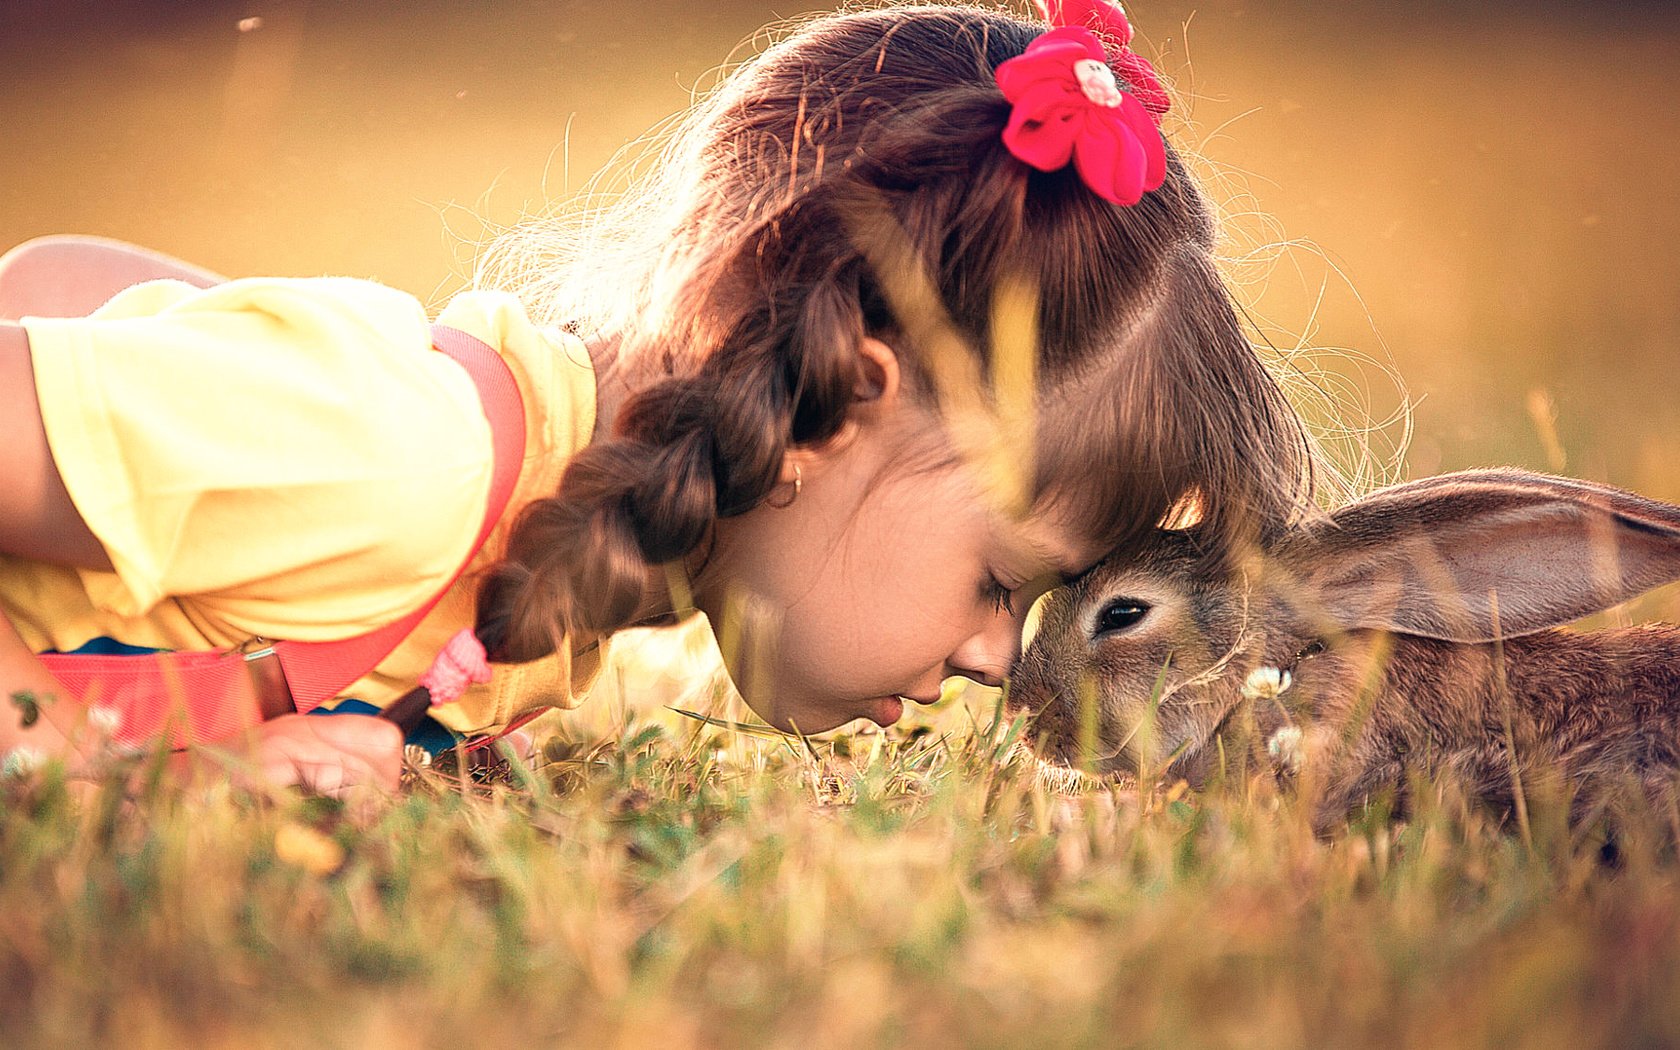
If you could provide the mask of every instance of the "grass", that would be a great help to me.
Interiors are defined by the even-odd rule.
[[[955,703],[930,726],[802,743],[727,733],[691,720],[629,717],[611,733],[556,736],[525,786],[475,785],[430,769],[386,802],[253,795],[112,776],[76,787],[51,768],[0,781],[0,1045],[14,1047],[547,1045],[776,1046],[1656,1046],[1680,1043],[1680,871],[1662,849],[1633,833],[1617,868],[1537,814],[1532,846],[1435,788],[1403,826],[1373,807],[1333,841],[1314,839],[1296,802],[1265,776],[1206,793],[1104,789],[1068,796],[1047,789],[980,701],[974,714]]]

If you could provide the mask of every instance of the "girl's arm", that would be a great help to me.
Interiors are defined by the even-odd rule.
[[[52,563],[107,571],[112,567],[106,553],[76,510],[51,456],[36,394],[27,333],[21,326],[0,320],[0,448],[6,451],[0,458],[0,552]]]
[[[0,553],[81,568],[110,570],[110,560],[72,502],[51,455],[36,395],[27,332],[17,325],[0,320],[0,450]],[[400,776],[402,734],[391,721],[351,715],[322,718],[291,715],[263,723],[249,739],[249,757],[264,779],[280,784],[303,783],[329,793],[363,782],[394,789]],[[44,701],[62,692],[55,680],[23,641],[8,618],[0,612],[0,751],[27,744],[50,754],[65,754],[79,714],[70,703],[43,702],[39,707],[40,717],[27,727],[23,725],[26,705],[14,701],[14,694],[27,693]]]
[[[207,288],[224,280],[219,275],[168,256],[117,240],[75,235],[60,235],[32,239],[0,255],[0,448],[7,451],[6,462],[0,464],[0,551],[42,561],[105,570],[112,568],[106,554],[74,508],[49,453],[35,390],[26,331],[7,320],[25,316],[78,317],[91,313],[124,288],[143,281],[170,278]]]
[[[37,238],[23,243],[0,256],[0,319],[17,319],[24,316],[77,317],[90,314],[123,288],[143,281],[170,278],[205,288],[223,281],[221,276],[177,259],[120,241],[84,236],[64,235]]]
[[[103,549],[76,511],[51,458],[36,396],[26,331],[17,325],[0,320],[0,449],[7,450],[0,458],[0,552],[32,559],[99,569],[111,568]],[[67,713],[48,700],[62,689],[25,644],[7,617],[0,615],[0,750],[27,744],[48,753],[62,753],[68,743],[63,722]],[[40,718],[25,728],[25,706],[13,698],[26,693],[41,701]]]
[[[0,752],[7,752],[20,745],[28,745],[46,754],[64,754],[68,749],[67,726],[61,727],[69,712],[53,700],[61,690],[56,681],[23,642],[7,617],[0,613],[0,699],[5,709],[0,711]],[[39,705],[32,725],[25,726],[26,699]]]

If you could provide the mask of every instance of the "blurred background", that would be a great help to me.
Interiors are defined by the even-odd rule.
[[[1200,156],[1214,197],[1228,213],[1230,273],[1261,334],[1282,349],[1319,348],[1302,361],[1345,425],[1384,424],[1372,442],[1396,477],[1496,462],[1571,473],[1680,501],[1680,208],[1680,10],[1666,3],[1477,2],[1136,0],[1137,48],[1175,80],[1182,102],[1166,125],[1175,142]],[[47,232],[90,232],[140,242],[231,275],[336,273],[378,278],[436,303],[464,283],[476,243],[487,231],[567,197],[621,148],[678,108],[766,23],[814,10],[798,3],[565,0],[0,0],[0,247]],[[1396,417],[1410,398],[1412,433],[1404,466],[1396,465],[1406,428]]]
[[[1505,2],[1137,0],[1140,49],[1175,79],[1183,102],[1168,124],[1175,142],[1202,155],[1213,192],[1230,213],[1232,273],[1264,334],[1278,345],[1348,348],[1395,372],[1416,403],[1409,475],[1499,461],[1568,471],[1680,499],[1680,264],[1675,261],[1680,175],[1680,13],[1670,4]],[[0,246],[48,232],[92,232],[141,242],[232,275],[341,273],[378,278],[434,302],[459,287],[484,231],[566,197],[622,147],[676,109],[763,25],[816,8],[730,0],[625,4],[593,0],[0,0]],[[1332,371],[1355,378],[1332,388],[1350,422],[1385,419],[1399,406],[1399,389],[1382,369],[1336,354]]]

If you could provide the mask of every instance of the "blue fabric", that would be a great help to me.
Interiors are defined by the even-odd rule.
[[[168,650],[130,645],[105,637],[97,637],[70,651],[69,655],[144,655]],[[56,650],[49,650],[45,653],[56,653]]]
[[[434,755],[453,749],[458,741],[464,739],[428,716],[406,738],[406,743],[418,745]],[[307,713],[314,715],[356,714],[378,715],[380,709],[366,702],[352,698],[341,699],[332,709],[318,707]]]

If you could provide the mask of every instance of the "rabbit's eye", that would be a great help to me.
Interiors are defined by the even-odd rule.
[[[1138,600],[1126,598],[1112,601],[1101,610],[1096,618],[1095,631],[1097,635],[1127,630],[1141,621],[1148,613],[1150,606]]]

